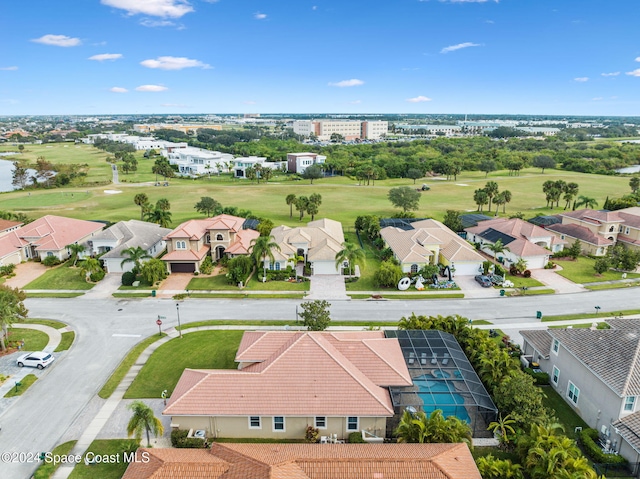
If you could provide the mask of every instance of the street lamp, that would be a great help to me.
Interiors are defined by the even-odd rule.
[[[178,325],[179,333],[179,337],[182,338],[182,334],[180,321],[179,304],[180,303],[176,303],[177,315]]]

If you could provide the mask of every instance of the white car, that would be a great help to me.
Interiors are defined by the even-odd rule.
[[[53,362],[55,358],[51,354],[47,352],[39,351],[25,354],[21,356],[17,359],[17,366],[22,367],[24,366],[35,367],[39,369],[43,369],[44,368]]]

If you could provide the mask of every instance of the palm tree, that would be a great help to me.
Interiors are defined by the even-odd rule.
[[[156,209],[160,209],[165,211],[169,211],[170,209],[170,204],[169,200],[165,198],[160,198],[156,203]]]
[[[575,208],[579,208],[583,206],[586,208],[591,209],[595,208],[598,204],[596,200],[593,198],[580,195],[575,205]]]
[[[144,214],[148,209],[149,200],[147,195],[144,193],[139,193],[134,196],[134,203],[141,208],[141,221],[143,220]]]
[[[339,266],[345,261],[349,263],[349,273],[353,275],[353,268],[354,264],[360,263],[364,263],[366,260],[365,254],[362,248],[358,247],[355,243],[347,242],[342,242],[342,248],[336,255],[335,259],[336,263],[336,268],[340,272],[342,268]]]
[[[563,199],[566,203],[564,209],[566,210],[572,202],[574,197],[578,194],[579,189],[579,185],[574,182],[570,182],[566,184],[566,185],[563,191],[564,195],[563,194]]]
[[[73,258],[73,265],[75,268],[78,258],[79,254],[83,253],[86,249],[86,248],[83,244],[73,243],[75,244],[70,244],[65,247],[70,251]]]
[[[499,437],[500,443],[507,445],[511,439],[510,434],[515,436],[515,430],[513,426],[516,422],[513,418],[512,420],[510,413],[503,417],[500,413],[498,420],[490,423],[487,430],[495,432]]]
[[[92,258],[88,258],[82,262],[80,266],[81,272],[85,279],[92,274],[102,270],[102,267],[98,259]]]
[[[413,443],[419,442],[419,422],[414,422],[420,413],[424,416],[424,412],[415,413],[405,408],[398,425],[395,430],[394,433],[397,437],[398,442]]]
[[[290,220],[292,217],[292,213],[293,207],[295,203],[296,199],[296,195],[294,194],[288,194],[286,197],[286,204],[290,206]]]
[[[474,193],[474,198],[473,196],[474,201],[478,206],[477,212],[482,212],[483,210],[483,206],[487,204],[489,202],[489,198],[486,191],[483,189],[477,189]]]
[[[487,246],[488,249],[493,252],[494,256],[494,263],[498,262],[497,261],[497,254],[502,253],[506,251],[509,251],[509,248],[503,244],[501,239],[499,239],[493,244],[491,244]]]
[[[250,253],[258,267],[260,260],[262,260],[263,266],[263,276],[266,281],[266,263],[267,257],[272,264],[275,260],[272,250],[275,249],[279,252],[281,250],[278,244],[274,240],[273,236],[260,236],[251,240]]]
[[[494,216],[498,216],[498,212],[500,205],[504,205],[505,203],[504,192],[499,192],[495,197],[493,201],[496,206],[496,211]]]
[[[503,206],[503,213],[507,213],[506,212],[505,210],[506,206],[504,206],[512,200],[512,193],[508,190],[504,190],[502,193],[503,200],[504,200],[502,204]]]
[[[139,441],[142,436],[142,431],[146,432],[147,442],[147,447],[151,447],[150,440],[150,432],[152,432],[156,437],[164,433],[164,429],[162,423],[154,414],[152,409],[141,401],[134,401],[128,407],[128,409],[134,412],[127,426],[127,433],[129,437],[135,434],[135,438]]]
[[[146,217],[147,221],[158,224],[162,227],[168,227],[171,223],[171,212],[166,210],[161,209],[156,207],[155,209],[150,211],[146,213]]]
[[[491,211],[492,203],[493,198],[498,194],[499,188],[498,183],[494,181],[490,181],[485,184],[484,190],[487,195],[489,201],[488,202],[488,210]]]
[[[122,251],[122,255],[127,257],[121,261],[121,266],[123,266],[127,263],[131,262],[134,263],[134,269],[137,274],[141,269],[141,260],[153,258],[148,254],[146,250],[138,246],[139,247],[131,247],[126,249]]]

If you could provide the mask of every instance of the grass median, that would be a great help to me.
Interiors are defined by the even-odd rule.
[[[75,339],[75,332],[71,331],[62,333],[60,343],[54,351],[54,352],[58,352],[65,351],[69,349],[73,343]]]
[[[9,398],[19,396],[23,394],[38,378],[33,374],[28,374],[19,381],[5,394],[4,398]]]
[[[50,479],[54,474],[60,465],[60,463],[54,464],[52,460],[51,462],[46,462],[39,466],[33,475],[33,479]],[[77,442],[78,441],[73,440],[59,445],[54,448],[51,452],[51,456],[54,457],[67,456],[71,451]]]
[[[68,479],[119,479],[124,475],[129,463],[124,458],[123,453],[132,454],[138,447],[138,441],[134,439],[112,439],[108,440],[94,440],[90,445],[83,457],[83,462],[77,463]],[[120,460],[91,463],[91,459],[95,457],[116,457]]]

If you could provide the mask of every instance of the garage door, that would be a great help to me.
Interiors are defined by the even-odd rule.
[[[338,273],[336,269],[335,262],[321,261],[314,261],[313,264],[313,274],[325,275],[332,274],[334,275]]]
[[[192,273],[196,271],[195,263],[171,263],[171,272],[174,273]]]

